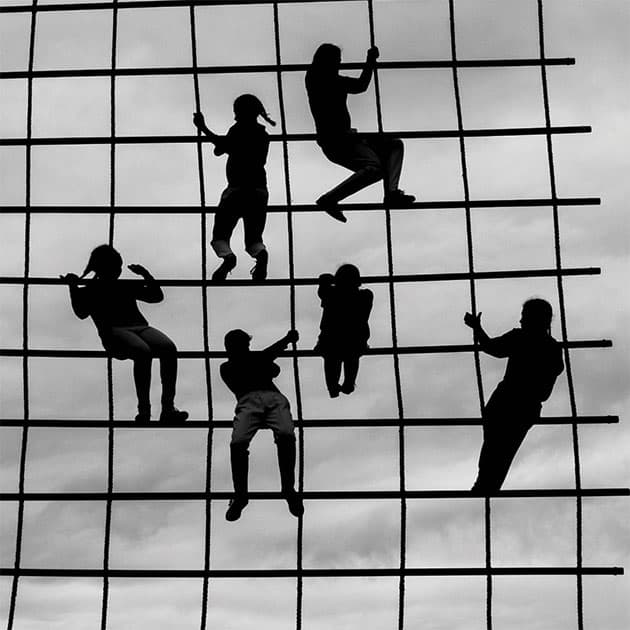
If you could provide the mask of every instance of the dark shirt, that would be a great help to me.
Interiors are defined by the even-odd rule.
[[[561,345],[550,335],[529,333],[520,328],[516,328],[499,337],[491,338],[481,346],[484,351],[496,357],[508,357],[508,362],[503,379],[497,388],[514,400],[523,401],[531,401],[540,403],[548,399],[553,389],[556,379],[562,372],[564,368]]]
[[[232,358],[220,365],[220,372],[222,379],[238,400],[248,393],[255,391],[279,391],[272,380],[280,374],[280,368],[274,361],[274,355],[264,351],[249,351],[244,355],[237,358]]]
[[[258,123],[247,123],[237,122],[229,130],[226,136],[217,142],[214,151],[216,155],[228,154],[226,168],[227,186],[234,187],[266,188],[267,182],[265,167],[269,146],[269,137],[264,127]]]
[[[363,90],[363,86],[359,81],[359,79],[340,75],[321,77],[314,75],[307,75],[306,86],[310,108],[315,122],[318,143],[326,142],[351,131],[351,120],[347,105],[347,97],[349,93],[357,93]]]
[[[90,281],[83,287],[72,287],[71,292],[71,298],[74,311],[80,318],[91,316],[101,337],[107,337],[113,327],[145,326],[149,324],[139,310],[136,301],[139,300],[150,303],[160,302],[163,298],[163,293],[157,282],[153,280],[123,281],[119,280],[105,281],[96,279]]]

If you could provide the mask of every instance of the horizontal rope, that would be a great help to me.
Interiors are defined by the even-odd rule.
[[[500,271],[416,274],[403,274],[394,276],[370,275],[362,277],[362,284],[405,283],[468,280],[472,278],[480,280],[487,279],[501,279],[568,276],[598,275],[602,272],[600,268],[588,267],[589,268],[513,270]],[[219,281],[195,279],[163,279],[158,279],[160,285],[166,287],[236,286],[309,286],[318,285],[318,278],[268,278],[264,281],[254,282],[250,279],[224,280]],[[0,285],[59,285],[66,286],[66,282],[59,278],[29,276],[29,278],[13,276],[1,276]],[[124,283],[131,283],[140,281],[132,279],[118,280]],[[86,284],[92,280],[80,280],[78,284]]]
[[[0,139],[0,146],[49,146],[119,144],[182,144],[213,143],[208,136],[178,135],[161,135],[159,136],[87,136],[65,137],[13,138],[6,138]],[[409,139],[422,139],[476,137],[519,136],[589,133],[593,130],[590,126],[551,126],[547,127],[530,127],[458,130],[398,131],[383,132],[381,135],[374,132],[367,132],[358,134],[363,137],[379,136]],[[298,133],[294,134],[273,134],[269,136],[270,142],[281,142],[316,141],[316,135],[312,133]]]
[[[23,501],[71,501],[76,502],[97,501],[223,501],[235,498],[232,491],[194,492],[173,491],[167,492],[122,492],[34,492],[0,493],[0,502]],[[474,494],[469,490],[405,490],[404,492],[383,490],[384,491],[307,491],[300,493],[304,500],[370,500],[431,499],[480,498],[480,494]],[[483,496],[514,498],[557,498],[582,496],[595,497],[629,496],[630,488],[582,488],[578,490],[568,489],[539,489],[505,490],[489,493]],[[280,492],[250,492],[247,496],[252,500],[285,500]]]
[[[110,68],[72,69],[53,69],[28,71],[22,70],[4,71],[0,72],[0,79],[53,78],[153,76],[192,75],[193,71],[198,74],[272,73],[283,72],[305,72],[311,64],[253,64],[255,65],[201,66],[194,68],[186,66]],[[519,59],[508,59],[450,60],[398,61],[378,62],[374,65],[380,70],[405,69],[449,69],[455,66],[465,68],[537,67],[542,65],[555,66],[575,64],[575,58],[552,58],[548,59],[523,58]],[[362,70],[365,63],[342,63],[341,70]]]
[[[199,429],[212,427],[214,429],[233,429],[233,420],[189,420],[180,424],[171,424],[156,422],[141,424],[131,420],[126,420],[50,419],[25,419],[11,418],[9,419],[0,419],[0,427],[21,427],[27,424],[32,428],[94,428],[147,429]],[[320,419],[294,420],[294,425],[306,428],[325,428],[338,427],[371,428],[388,427],[397,428],[401,426],[410,427],[457,426],[483,426],[483,418],[408,418],[404,419],[394,418],[367,419],[363,418],[349,419]],[[550,416],[540,418],[532,424],[539,425],[606,424],[614,424],[619,422],[619,416],[607,415],[605,416]]]
[[[384,577],[415,576],[438,576],[535,575],[624,575],[623,567],[612,566],[599,566],[575,567],[571,566],[537,567],[492,567],[412,568],[352,569],[348,568],[324,569],[254,569],[230,570],[212,569],[207,571],[201,570],[135,569],[110,569],[106,571],[99,569],[32,569],[22,568],[18,571],[12,568],[0,568],[0,576],[45,577],[61,577],[65,578],[80,577],[102,578],[106,576],[113,578],[233,578],[295,578],[299,576],[308,578],[327,577]]]
[[[24,357],[22,356],[45,358],[106,358],[110,356],[103,350],[67,350],[45,349],[27,349],[29,350],[0,348],[0,357]],[[453,344],[451,345],[414,346],[400,346],[396,348],[396,353],[405,355],[474,352],[476,347],[470,344]],[[612,341],[605,339],[599,340],[583,340],[569,341],[565,343],[559,341],[559,346],[571,349],[600,348],[612,347]],[[177,356],[182,359],[221,358],[227,358],[226,351],[178,351]],[[282,351],[278,356],[289,358],[294,356],[302,358],[311,357],[320,357],[321,354],[313,350]],[[366,350],[363,355],[388,356],[393,354],[393,347],[379,347]]]

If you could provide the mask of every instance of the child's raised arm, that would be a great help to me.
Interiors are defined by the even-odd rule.
[[[490,338],[481,325],[481,311],[475,316],[470,313],[466,313],[464,317],[464,323],[468,326],[473,329],[474,339],[480,346],[483,351],[497,358],[503,358],[509,356],[512,345],[513,336],[511,331],[499,337]]]
[[[207,126],[203,115],[200,111],[193,114],[193,123],[200,132],[208,136],[210,140],[215,146],[214,151],[215,155],[220,155],[226,152],[225,149],[225,137],[214,133]]]
[[[79,276],[73,273],[68,273],[68,274],[58,276],[68,285],[70,294],[72,308],[76,316],[83,320],[90,315],[89,305],[85,293],[85,289],[78,286]]]
[[[148,303],[156,303],[160,302],[164,299],[164,295],[159,284],[147,269],[141,265],[137,264],[128,264],[128,269],[134,273],[141,276],[145,281],[142,286],[136,297],[141,300]]]
[[[275,359],[291,342],[297,342],[299,338],[299,334],[297,330],[290,330],[285,336],[273,344],[264,349],[263,352],[270,355]]]

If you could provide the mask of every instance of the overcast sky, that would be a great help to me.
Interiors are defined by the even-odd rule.
[[[601,266],[602,274],[564,280],[570,339],[613,339],[614,348],[571,351],[579,414],[620,414],[621,424],[580,427],[582,478],[584,487],[628,486],[629,390],[627,163],[630,5],[624,0],[545,0],[546,56],[576,58],[576,65],[548,68],[552,125],[592,125],[594,133],[553,137],[558,193],[562,197],[598,196],[602,206],[560,207],[563,266]],[[304,568],[397,568],[399,561],[399,501],[307,501],[304,522]],[[111,568],[202,569],[204,509],[203,502],[114,502],[110,564]],[[305,429],[305,490],[398,490],[397,429]],[[121,491],[202,491],[204,486],[207,430],[127,429],[115,433],[114,489]],[[493,500],[493,563],[499,566],[570,566],[575,564],[575,500],[546,498]],[[31,568],[102,568],[104,503],[27,502],[21,566]],[[384,216],[379,212],[352,213],[344,226],[317,212],[294,216],[296,276],[313,277],[351,261],[367,276],[387,273]],[[237,523],[224,521],[225,502],[212,504],[211,568],[295,568],[296,522],[281,501],[252,501]],[[484,566],[483,503],[478,499],[408,501],[407,566]],[[107,480],[107,431],[93,428],[29,429],[26,491],[105,491]],[[199,205],[198,178],[194,144],[119,145],[116,155],[116,202],[121,205]],[[321,578],[304,582],[304,630],[395,629],[399,580],[392,578]],[[553,268],[552,208],[474,209],[472,219],[477,270]],[[542,198],[550,196],[544,136],[467,139],[471,198]],[[460,69],[463,122],[468,129],[545,125],[539,68]],[[142,263],[158,278],[200,278],[199,215],[117,215],[114,240],[126,263]],[[462,59],[538,57],[536,0],[457,0],[457,55]],[[406,417],[475,417],[479,412],[472,354],[404,355],[400,363]],[[105,419],[108,415],[104,360],[34,358],[29,361],[31,418]],[[392,212],[395,274],[465,272],[468,266],[462,209]],[[328,40],[342,46],[344,61],[362,61],[369,44],[366,2],[280,5],[281,54],[284,63],[308,63],[317,44]],[[109,204],[109,147],[72,145],[32,149],[32,202],[41,205]],[[120,77],[116,82],[116,130],[119,135],[192,135],[193,83],[191,76]],[[198,629],[201,580],[111,580],[108,628],[119,630]],[[109,135],[109,78],[54,78],[33,81],[33,136],[38,137]],[[271,6],[202,7],[196,10],[199,65],[271,64],[275,59]],[[402,346],[469,343],[472,336],[461,320],[471,301],[467,281],[396,284],[398,340]],[[480,427],[408,428],[405,433],[407,489],[468,489],[474,480],[481,437]],[[451,69],[380,70],[384,127],[390,131],[453,129],[457,126]],[[447,0],[375,0],[376,39],[383,61],[450,59]],[[576,627],[574,576],[494,578],[494,613],[496,630],[568,630]],[[295,626],[295,579],[217,580],[211,582],[208,626],[229,630],[288,630]],[[89,630],[100,627],[101,579],[20,579],[15,630]],[[395,418],[397,407],[391,357],[364,357],[355,395],[329,400],[319,358],[299,359],[304,418]],[[112,11],[38,13],[35,69],[107,68],[110,64]],[[119,11],[118,67],[189,66],[192,59],[188,7]],[[476,630],[485,628],[485,577],[408,578],[405,623],[428,630]],[[30,274],[48,277],[82,271],[92,248],[108,239],[107,213],[32,215]],[[272,343],[290,327],[287,287],[209,288],[211,350],[221,349],[224,332],[236,326],[250,331],[256,348]],[[570,426],[533,427],[516,458],[504,488],[572,488],[575,484]],[[463,199],[458,140],[454,139],[405,140],[406,157],[401,186],[422,201]],[[93,323],[74,318],[65,286],[32,286],[29,291],[29,345],[41,349],[100,349]],[[630,566],[630,512],[626,498],[584,500],[584,564],[599,566]],[[258,94],[273,119],[281,120],[274,73],[200,75],[202,106],[209,128],[223,134],[232,123],[232,101],[243,92]],[[547,298],[559,313],[555,279],[479,280],[478,306],[490,335],[517,327],[521,302],[534,295]],[[168,288],[162,304],[141,306],[149,321],[172,337],[182,351],[202,349],[201,295],[199,288]],[[628,577],[584,577],[586,628],[620,630],[630,624]],[[292,202],[309,204],[348,173],[327,162],[314,142],[295,142],[289,148]],[[0,71],[27,69],[30,14],[0,14]],[[26,136],[27,81],[0,81],[0,136],[13,139]],[[195,419],[208,418],[202,361],[181,360],[177,403]],[[2,213],[0,276],[23,275],[24,215]],[[0,205],[24,204],[24,147],[0,147]],[[250,489],[277,490],[279,482],[271,433],[260,432],[251,447]],[[1,284],[0,347],[21,348],[22,286]],[[313,132],[301,71],[283,74],[288,132]],[[21,360],[1,358],[1,418],[20,418],[23,409]],[[313,286],[295,290],[299,349],[314,347],[321,313]],[[272,213],[265,233],[272,277],[288,277],[287,217]],[[2,492],[17,492],[21,429],[0,427]],[[371,347],[392,345],[387,286],[374,283]],[[114,363],[116,419],[130,419],[136,414],[130,362]],[[214,431],[212,489],[230,491],[228,429]],[[17,505],[3,502],[0,523],[0,566],[13,567]],[[224,162],[203,147],[207,203],[215,205],[224,186]],[[349,99],[354,127],[377,129],[374,90]],[[267,167],[271,203],[285,203],[281,144],[273,142]],[[212,361],[212,403],[216,419],[231,419],[235,399],[218,378],[218,361]],[[570,414],[565,371],[543,411],[545,416]],[[505,362],[482,358],[485,397],[501,378]],[[238,227],[232,243],[240,262],[230,278],[248,278],[251,265]],[[278,385],[296,407],[292,362],[283,358]],[[0,578],[0,616],[7,615],[11,578]],[[352,200],[379,201],[377,184]],[[159,383],[154,372],[153,405],[158,409]],[[23,0],[0,0],[0,6],[23,4]],[[218,263],[209,249],[209,274]]]

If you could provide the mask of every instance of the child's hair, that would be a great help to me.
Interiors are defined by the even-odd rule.
[[[323,43],[318,47],[313,56],[310,68],[308,69],[307,74],[308,75],[312,73],[324,73],[332,68],[336,68],[340,59],[341,51],[340,47],[331,43]]]
[[[340,285],[349,286],[357,289],[361,284],[361,278],[359,269],[354,264],[345,263],[340,266],[335,273],[335,284]]]
[[[551,304],[547,301],[541,298],[530,298],[524,302],[522,308],[524,313],[527,313],[528,320],[534,324],[550,333],[551,323],[553,316],[553,312]]]
[[[236,98],[233,104],[233,108],[235,115],[239,113],[250,113],[256,116],[260,116],[268,123],[274,127],[277,123],[271,119],[267,113],[261,101],[255,95],[249,94],[242,94]]]
[[[245,347],[248,344],[252,337],[248,333],[241,329],[234,329],[225,334],[224,340],[224,344],[227,351],[229,352],[234,349],[237,349]]]
[[[112,266],[122,266],[122,258],[118,251],[113,246],[106,244],[102,244],[93,249],[91,253],[86,267],[81,276],[84,277],[92,271],[97,277],[100,272]]]

